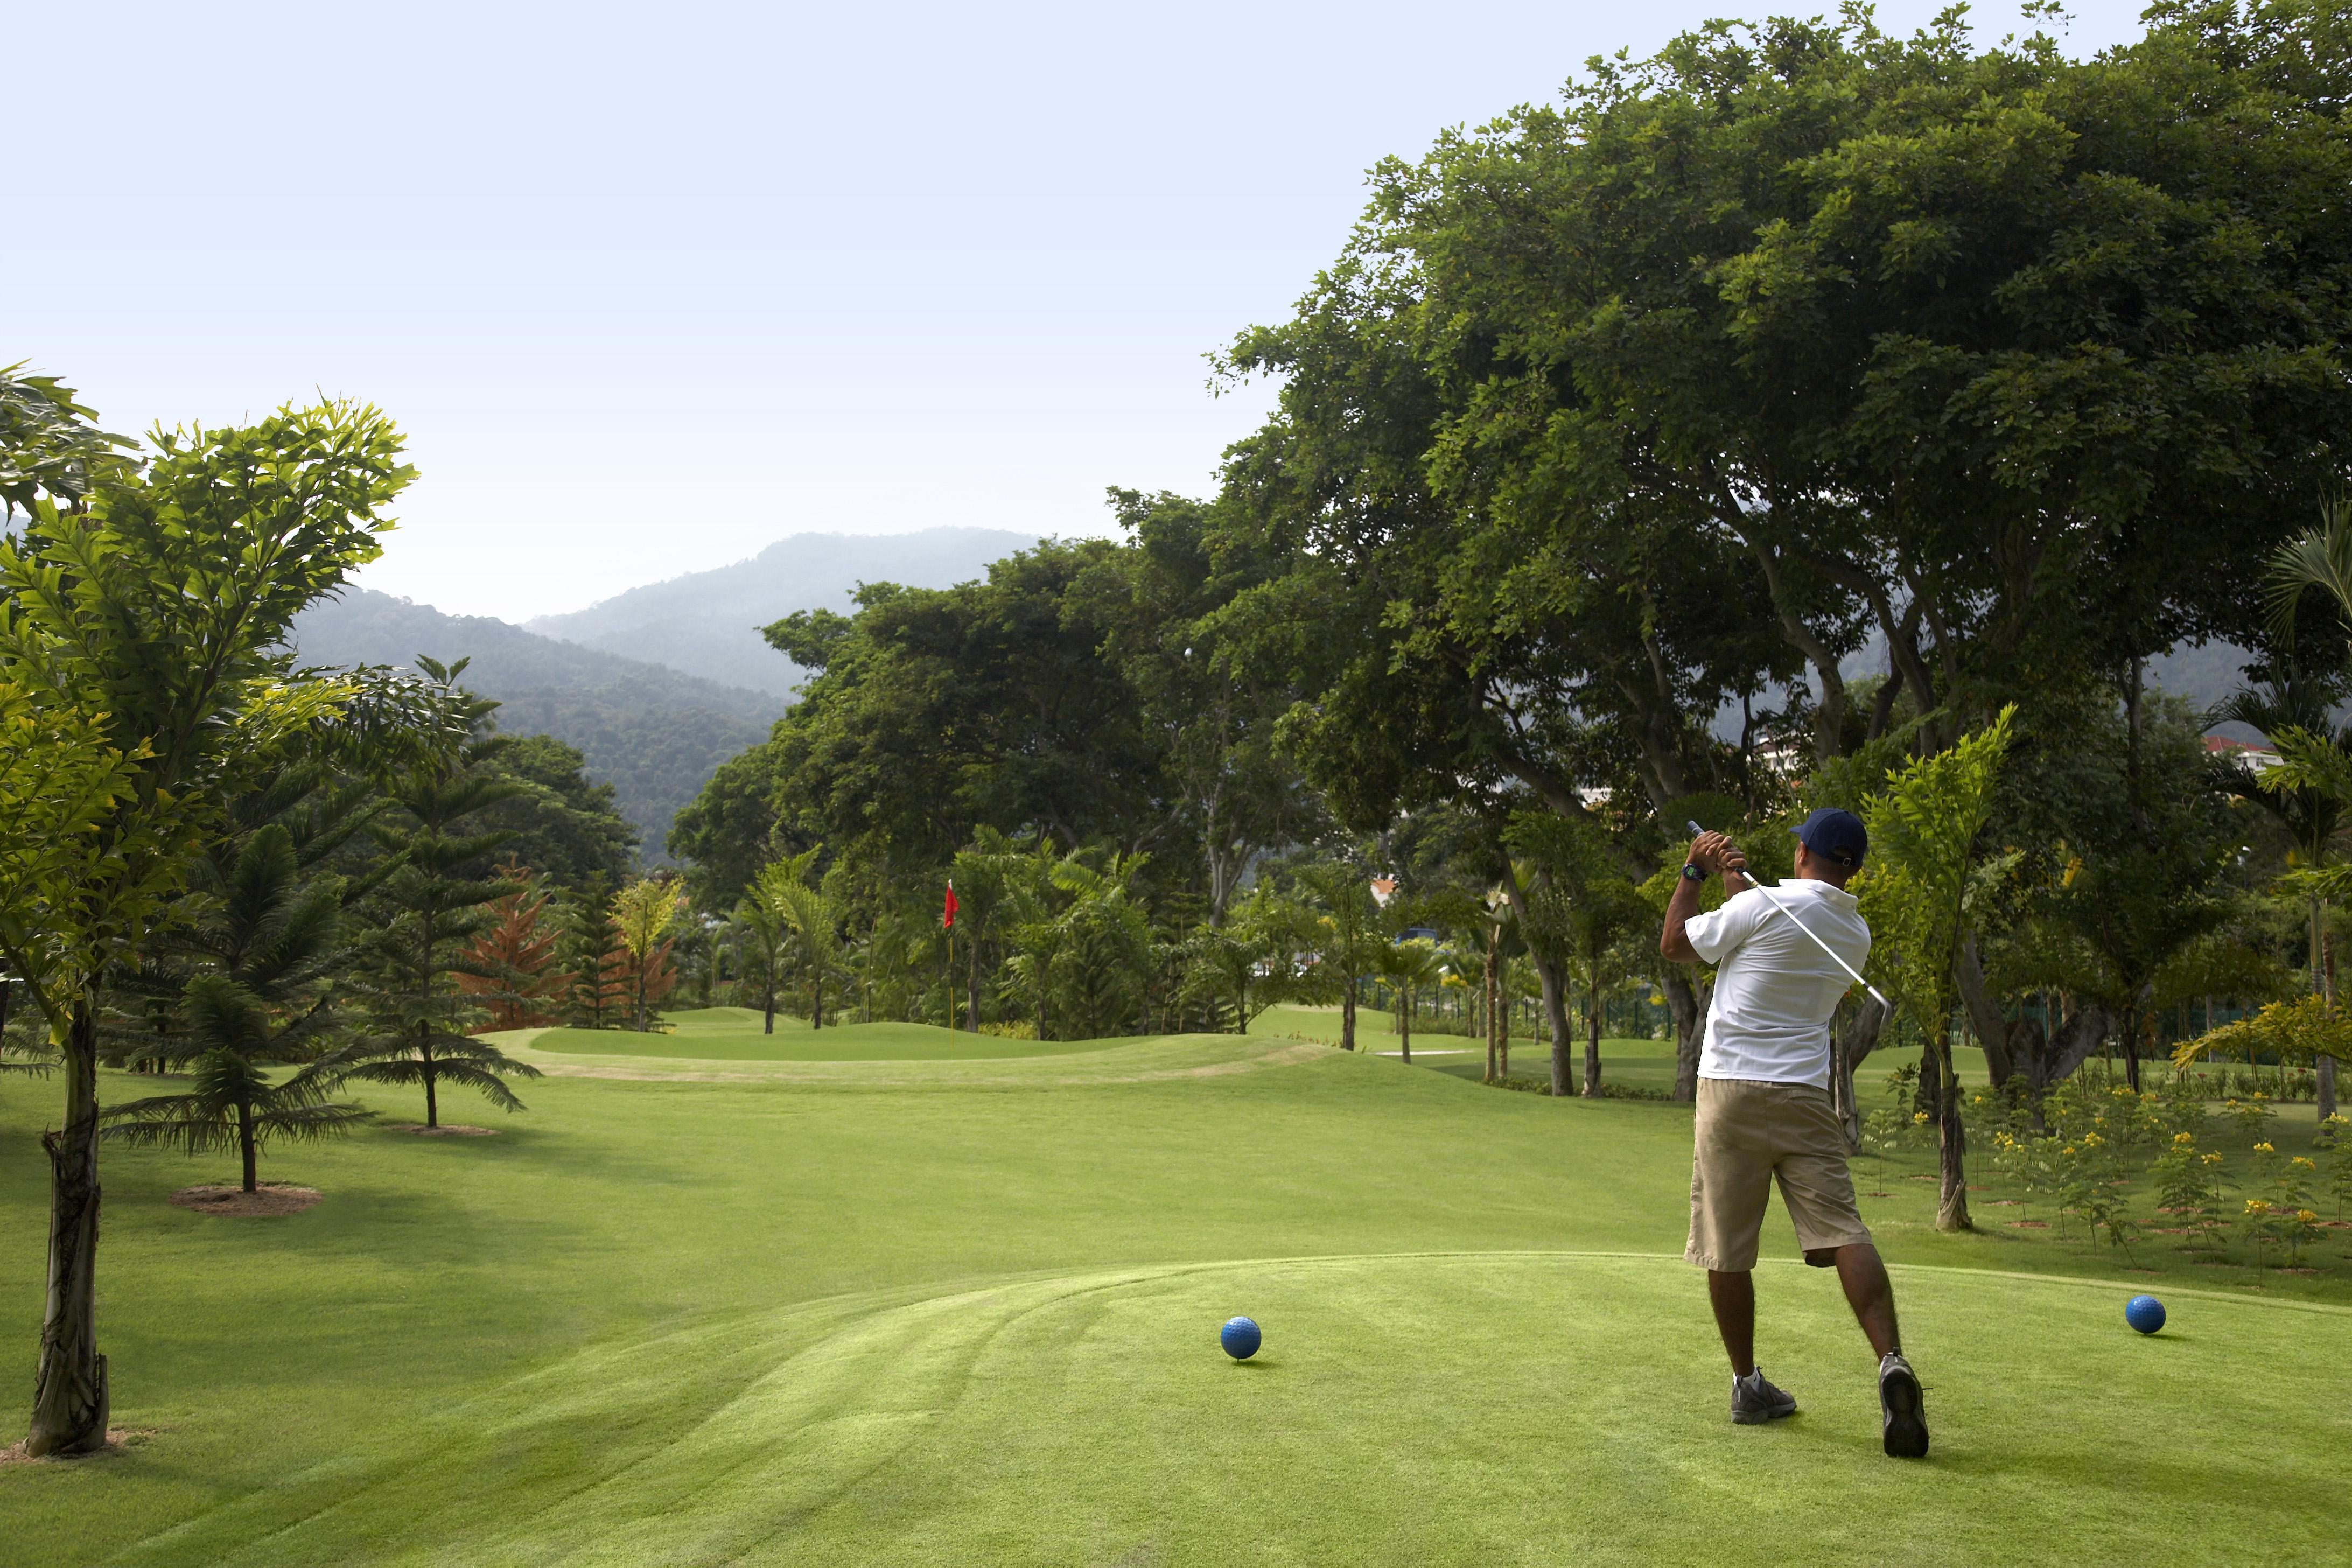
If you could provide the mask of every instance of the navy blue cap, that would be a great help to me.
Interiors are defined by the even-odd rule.
[[[1851,812],[1834,808],[1824,808],[1812,812],[1801,826],[1790,830],[1811,852],[1851,869],[1860,867],[1866,853],[1868,839],[1866,827],[1860,818]]]

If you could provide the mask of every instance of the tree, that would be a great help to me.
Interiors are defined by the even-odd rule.
[[[613,886],[599,873],[578,888],[563,891],[558,900],[558,963],[569,980],[565,999],[566,1018],[575,1026],[604,1028],[611,1018],[624,1013],[627,1003],[626,952],[616,940],[612,928]]]
[[[793,615],[765,629],[769,642],[812,673],[802,700],[778,724],[767,749],[782,833],[831,845],[836,858],[857,867],[939,868],[984,824],[1013,835],[1033,827],[1051,835],[1065,851],[1106,837],[1128,853],[1166,831],[1160,742],[1144,724],[1139,702],[1117,666],[1098,656],[1105,634],[1072,585],[1116,547],[1104,541],[1046,543],[992,564],[987,581],[939,591],[866,584],[855,618],[820,611]]]
[[[1864,811],[1871,853],[1854,888],[1874,937],[1871,963],[1897,995],[1926,1040],[1926,1068],[1936,1079],[1941,1190],[1937,1222],[1938,1229],[1970,1229],[1964,1168],[1965,1137],[1950,1041],[1950,1023],[1958,997],[1957,968],[1974,908],[2003,865],[1981,859],[1977,840],[1990,815],[1998,776],[2010,743],[2013,710],[2004,709],[1990,727],[1964,738],[1950,750],[1920,759],[1890,776]]]
[[[514,795],[484,809],[481,829],[506,833],[505,847],[511,856],[559,887],[580,887],[597,875],[615,883],[627,877],[638,834],[616,809],[614,785],[587,779],[583,753],[550,735],[507,736],[504,744],[486,760],[489,772],[524,786]]]
[[[1513,825],[1513,841],[1545,871],[1544,882],[1532,898],[1528,931],[1530,945],[1540,947],[1584,993],[1587,1030],[1581,1093],[1591,1099],[1601,1095],[1601,1042],[1606,994],[1624,981],[1633,967],[1628,939],[1652,922],[1654,910],[1633,881],[1620,870],[1621,857],[1594,825],[1528,813]],[[1553,1093],[1567,1094],[1567,1046],[1564,1037],[1553,1042]]]
[[[559,967],[558,948],[563,934],[551,912],[554,895],[542,888],[531,870],[509,855],[495,874],[507,889],[487,906],[493,919],[467,949],[456,977],[460,990],[487,1008],[488,1016],[471,1032],[492,1033],[557,1023],[562,1015],[554,1009],[572,987],[574,977]]]
[[[797,876],[763,876],[758,889],[793,939],[809,988],[809,1011],[813,1029],[824,1027],[825,984],[842,968],[838,911],[832,899]],[[805,868],[802,858],[776,864],[791,868]]]
[[[0,523],[11,510],[30,516],[42,499],[68,510],[77,510],[90,494],[93,484],[109,479],[128,479],[135,474],[135,462],[123,449],[136,444],[94,426],[95,412],[77,403],[78,393],[54,376],[20,374],[25,362],[0,369]]]
[[[754,893],[746,895],[737,906],[732,918],[744,949],[744,977],[752,984],[763,1014],[763,1033],[772,1034],[780,988],[782,982],[789,930],[771,900]]]
[[[665,995],[675,981],[666,962],[672,944],[668,938],[684,903],[683,894],[670,880],[649,877],[625,886],[614,899],[611,920],[614,936],[628,960],[628,976],[635,1028],[642,1033],[649,1027],[648,1005]]]
[[[1247,1034],[1251,1021],[1298,985],[1302,911],[1261,881],[1228,910],[1223,924],[1203,926],[1184,942],[1190,989],[1209,999],[1214,1010],[1230,1005],[1235,1034]]]
[[[1318,928],[1311,932],[1312,961],[1302,984],[1308,993],[1336,1000],[1341,1010],[1340,1049],[1352,1051],[1356,1046],[1357,998],[1361,979],[1374,972],[1381,946],[1377,930],[1379,913],[1365,874],[1356,866],[1343,861],[1307,864],[1296,868],[1296,880],[1319,905]]]
[[[1445,957],[1433,941],[1427,938],[1399,936],[1380,947],[1375,962],[1376,972],[1393,987],[1402,1060],[1411,1062],[1411,1035],[1416,994],[1422,991],[1441,984],[1445,972]]]
[[[222,890],[215,966],[187,979],[179,1002],[184,1027],[177,1054],[194,1064],[195,1083],[188,1092],[142,1099],[107,1110],[101,1136],[122,1142],[178,1147],[192,1155],[226,1148],[240,1153],[243,1191],[257,1191],[257,1151],[272,1141],[314,1142],[342,1134],[373,1115],[357,1105],[331,1100],[328,1078],[320,1066],[336,1027],[330,986],[346,954],[340,935],[341,911],[336,879],[304,880],[291,834],[273,822],[242,840]],[[274,1081],[268,1069],[289,1066],[297,1070]]]
[[[2341,668],[2334,680],[2286,679],[2274,683],[2267,702],[2241,700],[2236,707],[2249,714],[2259,709],[2286,723],[2264,726],[2284,763],[2256,781],[2294,835],[2308,904],[2312,985],[2332,1006],[2334,1000],[2324,948],[2328,890],[2326,879],[2314,874],[2332,868],[2337,831],[2352,801],[2352,732],[2334,726],[2326,710],[2342,692]],[[2352,630],[2352,501],[2339,496],[2323,502],[2321,525],[2285,542],[2273,556],[2267,576],[2272,633],[2292,650],[2301,599],[2315,588],[2331,603],[2344,629]],[[2323,1053],[2316,1059],[2318,1113],[2323,1120],[2336,1110],[2336,1058]]]
[[[99,464],[81,496],[70,473],[57,483],[77,510],[34,499],[28,528],[0,544],[0,709],[15,707],[0,781],[49,795],[12,824],[0,917],[0,957],[20,977],[57,1044],[66,1092],[62,1128],[45,1136],[53,1178],[47,1280],[28,1454],[86,1452],[104,1443],[110,1395],[95,1329],[95,1249],[99,1226],[98,1005],[104,979],[176,912],[170,903],[228,800],[286,759],[289,742],[342,721],[352,685],[295,675],[281,646],[294,615],[377,555],[384,507],[410,479],[393,425],[373,408],[331,404],[280,412],[250,427],[154,433],[156,456],[143,473]]]
[[[1202,879],[1209,926],[1220,925],[1251,864],[1265,850],[1314,838],[1325,825],[1322,811],[1277,740],[1278,722],[1297,697],[1276,666],[1251,665],[1226,627],[1223,611],[1242,586],[1265,579],[1265,561],[1261,552],[1212,549],[1206,507],[1181,496],[1112,489],[1109,499],[1130,543],[1096,562],[1074,584],[1069,596],[1086,605],[1089,621],[1108,626],[1102,657],[1117,664],[1139,703],[1143,723],[1163,742],[1162,765]]]
[[[1074,851],[1052,867],[1052,884],[1071,900],[1056,921],[1065,934],[1052,973],[1062,1013],[1076,1039],[1097,1038],[1126,1032],[1138,1022],[1143,998],[1143,980],[1151,968],[1152,952],[1148,916],[1135,895],[1133,882],[1147,858],[1107,852],[1099,868],[1087,863],[1085,851]]]
[[[330,1058],[330,1082],[349,1079],[423,1089],[428,1129],[437,1128],[439,1090],[446,1084],[470,1088],[509,1113],[525,1108],[503,1079],[543,1075],[468,1032],[480,1015],[458,983],[461,973],[495,982],[499,977],[467,954],[496,918],[488,908],[509,890],[503,879],[471,874],[506,842],[505,834],[473,827],[485,808],[520,794],[520,784],[491,773],[486,762],[499,751],[500,737],[477,733],[448,761],[415,767],[389,790],[396,809],[369,827],[372,837],[396,862],[370,902],[373,920],[352,987],[366,1016],[366,1032]],[[466,661],[446,667],[420,657],[418,666],[462,708],[470,728],[478,729],[490,704],[463,697],[457,685]]]

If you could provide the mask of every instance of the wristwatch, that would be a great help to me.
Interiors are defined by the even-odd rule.
[[[1693,881],[1704,881],[1708,873],[1694,862],[1685,862],[1681,868],[1681,876],[1684,879]]]

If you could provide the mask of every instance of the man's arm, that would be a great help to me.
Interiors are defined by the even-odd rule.
[[[1660,953],[1673,963],[1701,963],[1701,957],[1687,939],[1685,923],[1698,913],[1703,879],[1685,876],[1678,879],[1666,912],[1660,942]],[[1745,856],[1722,834],[1703,832],[1691,845],[1685,862],[1706,872],[1721,874],[1727,897],[1738,892],[1744,884]]]

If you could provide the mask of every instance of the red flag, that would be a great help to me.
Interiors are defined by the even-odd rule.
[[[959,904],[950,880],[947,885],[942,924],[944,929],[951,929],[954,923]]]

